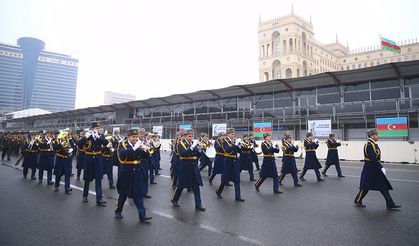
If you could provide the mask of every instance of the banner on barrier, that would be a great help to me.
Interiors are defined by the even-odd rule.
[[[309,120],[308,123],[308,132],[311,132],[314,136],[323,137],[328,137],[331,132],[332,128],[331,120]]]
[[[153,126],[153,133],[156,133],[161,137],[163,133],[163,126],[159,125],[161,126]]]
[[[219,124],[213,124],[212,127],[212,136],[218,136],[218,134],[222,132],[226,133],[227,128],[227,124],[225,123],[221,123]]]

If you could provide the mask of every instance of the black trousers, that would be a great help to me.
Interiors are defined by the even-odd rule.
[[[395,205],[395,204],[389,192],[389,190],[383,189],[378,191],[383,195],[383,196],[386,202],[386,206],[389,207],[391,207]],[[362,204],[362,201],[365,197],[368,194],[369,190],[361,189],[360,190],[356,196],[354,202]]]
[[[10,160],[11,153],[11,149],[6,147],[4,147],[2,151],[2,160],[4,160],[4,158],[6,155],[7,153],[7,160]]]
[[[335,164],[335,167],[339,177],[340,176],[342,175],[341,167],[340,169],[340,164]],[[327,170],[329,169],[331,165],[325,165],[325,167],[323,171],[323,174],[326,174]]]

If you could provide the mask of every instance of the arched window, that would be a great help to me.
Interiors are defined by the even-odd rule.
[[[296,73],[297,73],[297,77],[300,77],[300,70],[301,69],[297,68]]]
[[[275,79],[280,79],[281,77],[281,64],[279,60],[275,60],[272,65],[272,78]]]
[[[293,52],[293,40],[291,37],[289,40],[289,48],[290,52]]]
[[[270,44],[267,44],[266,52],[267,56],[270,56],[271,55],[270,50]]]
[[[272,43],[273,41],[272,46],[273,51],[272,54],[275,55],[279,55],[281,50],[280,45],[281,41],[280,43],[280,36],[279,32],[274,32],[272,35]]]
[[[307,62],[305,61],[303,61],[303,75],[306,76],[307,76]]]
[[[292,69],[291,68],[287,68],[285,72],[286,74],[286,78],[291,78],[292,76]]]
[[[268,81],[269,79],[269,74],[270,73],[266,72],[264,74],[264,81]]]
[[[307,44],[306,35],[303,31],[302,36],[302,48],[303,54],[306,54],[307,52]]]
[[[261,56],[264,57],[265,57],[265,49],[263,44],[261,47]]]

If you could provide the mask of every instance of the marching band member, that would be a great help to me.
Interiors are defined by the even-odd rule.
[[[31,180],[36,180],[35,176],[36,172],[37,161],[38,155],[38,144],[36,140],[36,132],[30,132],[30,133],[29,137],[25,140],[22,146],[23,154],[24,152],[23,165],[22,163],[23,169],[23,174],[24,178],[26,178],[28,173],[28,169],[31,169]]]
[[[331,133],[330,135],[329,133],[329,138],[326,143],[327,143],[328,149],[327,157],[324,169],[322,173],[323,176],[327,177],[326,171],[329,169],[331,165],[335,165],[336,170],[338,175],[338,177],[344,177],[341,170],[340,165],[338,153],[338,149],[337,148],[342,145],[341,144],[340,140],[336,140],[335,134]]]
[[[125,141],[125,139],[121,134],[119,130],[115,130],[114,133],[113,142],[112,144],[114,149],[117,150],[119,148],[119,144],[124,141]],[[113,165],[117,167],[118,169],[118,175],[119,177],[120,169],[120,164],[116,153],[114,153],[113,156]]]
[[[154,161],[151,155],[147,158],[147,164],[149,172],[148,171],[148,176],[149,184],[157,184],[154,179],[155,178],[154,171]],[[149,147],[152,151],[154,151],[153,144],[152,146],[152,141],[151,137],[154,135],[148,131],[146,134],[145,132],[145,137],[144,144]]]
[[[262,144],[263,159],[262,166],[260,173],[260,177],[256,183],[255,184],[255,188],[259,193],[259,189],[262,184],[266,179],[267,178],[272,178],[273,180],[273,192],[277,194],[282,192],[279,191],[278,176],[277,168],[276,166],[274,153],[279,153],[279,146],[277,145],[274,146],[272,143],[272,138],[270,134],[268,133],[264,133],[263,135],[264,141]]]
[[[292,140],[292,138],[290,134],[285,134],[284,138],[282,140],[282,146],[283,156],[282,160],[283,164],[281,170],[281,174],[279,178],[279,185],[281,185],[283,180],[285,177],[285,175],[290,173],[292,175],[294,182],[294,187],[301,187],[302,185],[298,183],[297,170],[295,158],[294,153],[298,151],[298,147],[293,145]]]
[[[76,146],[73,142],[70,141],[70,134],[66,131],[61,132],[53,142],[53,147],[56,152],[56,156],[54,169],[55,181],[55,187],[54,191],[57,192],[60,184],[61,176],[65,175],[65,186],[64,184],[66,194],[70,194],[72,190],[70,187],[70,180],[72,169],[72,155],[73,151]]]
[[[103,175],[103,165],[101,156],[102,150],[108,143],[104,136],[99,134],[100,124],[99,122],[92,122],[91,127],[86,136],[81,139],[81,144],[85,145],[85,150],[83,178],[84,182],[83,193],[83,202],[88,203],[88,195],[90,183],[91,181],[95,180],[96,200],[96,205],[100,207],[106,206],[106,201],[102,201],[102,183],[101,183]]]
[[[76,142],[78,153],[76,160],[77,178],[77,180],[80,180],[81,172],[84,168],[84,159],[86,150],[85,148],[84,141],[81,141],[81,140],[85,134],[85,131],[83,130],[79,130],[78,132],[77,130],[78,138]]]
[[[10,161],[10,159],[12,148],[12,135],[9,131],[4,138],[2,140],[2,161],[4,161],[4,159],[7,155],[7,161]]]
[[[216,191],[217,197],[221,199],[222,197],[221,195],[224,188],[230,181],[234,181],[235,195],[235,200],[241,202],[246,201],[241,197],[240,190],[240,166],[238,162],[237,154],[240,150],[239,143],[240,139],[235,140],[235,129],[230,127],[227,131],[227,138],[223,142],[222,146],[224,153],[224,163],[222,175],[221,179],[221,183],[218,187]]]
[[[42,184],[44,170],[48,171],[47,172],[47,184],[49,185],[53,185],[54,183],[52,180],[52,171],[54,167],[54,159],[53,138],[53,132],[50,130],[46,131],[46,132],[45,136],[40,137],[38,145],[39,147],[39,152],[38,167],[39,171],[38,175],[39,175],[38,183]],[[43,135],[43,132],[39,133]]]
[[[214,161],[214,167],[212,171],[211,175],[209,178],[209,184],[212,185],[212,182],[216,175],[218,174],[222,174],[223,170],[224,162],[224,151],[222,146],[226,136],[224,132],[220,132],[218,135],[218,139],[214,142],[214,146],[216,153],[216,155]]]
[[[173,139],[171,143],[171,165],[170,169],[172,181],[172,187],[173,191],[175,189],[177,185],[177,181],[179,176],[179,153],[178,148],[179,140],[180,142],[183,138],[183,133],[179,133],[176,137],[176,139]]]
[[[304,147],[306,154],[305,158],[305,162],[303,170],[300,176],[300,181],[304,181],[306,180],[304,177],[306,173],[309,169],[314,169],[317,179],[318,182],[324,181],[324,179],[321,179],[320,171],[318,170],[322,168],[322,167],[316,156],[316,150],[319,146],[318,141],[319,143],[318,139],[313,140],[313,134],[309,132],[306,134],[306,138],[304,141]]]
[[[103,172],[104,176],[106,174],[108,178],[109,186],[110,189],[115,189],[113,177],[113,169],[114,163],[113,165],[114,159],[114,152],[115,150],[113,145],[114,141],[113,137],[110,135],[110,131],[106,130],[104,135],[107,140],[108,140],[108,144],[107,145],[103,147],[102,152]]]
[[[258,156],[255,149],[256,148],[258,147],[258,143],[257,145],[255,138],[254,140],[254,136],[251,132],[249,135],[249,140],[251,143],[253,147],[252,146],[251,152],[252,162],[254,162],[256,167],[257,171],[260,171],[259,161]]]
[[[378,139],[378,133],[376,129],[367,131],[368,139],[364,146],[364,166],[361,174],[359,191],[354,200],[355,206],[360,207],[366,207],[362,202],[369,190],[375,190],[380,191],[384,198],[386,202],[387,210],[396,210],[402,206],[396,205],[393,200],[389,192],[389,190],[393,189],[390,183],[387,178],[385,169],[381,163],[381,151],[377,143]]]
[[[162,170],[160,166],[160,159],[161,161],[160,150],[161,146],[158,134],[156,131],[154,134],[153,132],[151,144],[153,149],[153,153],[151,156],[153,164],[154,174],[156,175],[160,175],[158,171]]]
[[[212,169],[212,161],[205,153],[205,151],[209,149],[211,145],[210,140],[209,142],[209,137],[207,133],[201,133],[199,140],[198,139],[201,148],[203,151],[203,152],[199,160],[200,162],[199,170],[201,171],[206,167],[208,166],[208,177],[212,176],[211,175]]]
[[[150,159],[150,155],[146,155],[143,159],[144,163],[145,163],[142,167],[144,171],[144,179],[146,180],[143,186],[143,194],[144,198],[146,198],[150,199],[151,197],[148,193],[148,185],[149,175]],[[149,148],[148,142],[145,138],[146,133],[144,128],[141,128],[138,132],[138,139],[143,145],[148,147]]]
[[[127,133],[127,139],[119,144],[117,151],[117,155],[120,165],[120,173],[117,182],[117,189],[119,194],[115,214],[115,218],[121,219],[123,218],[122,213],[123,207],[127,198],[132,198],[138,211],[140,222],[145,223],[153,218],[146,216],[146,210],[143,203],[143,198],[144,186],[147,182],[145,175],[147,171],[145,159],[149,154],[142,149],[143,143],[138,139],[139,131],[136,129],[130,129]]]
[[[241,142],[240,141],[241,149],[239,159],[240,166],[240,170],[247,170],[249,174],[250,180],[251,181],[256,181],[254,178],[252,157],[250,153],[252,148],[251,149],[251,144],[248,140],[248,135],[246,132],[244,135],[243,133],[243,138]]]
[[[188,188],[193,190],[195,201],[195,206],[196,210],[201,211],[205,211],[205,208],[202,206],[199,186],[203,186],[202,178],[200,172],[198,168],[198,158],[201,154],[202,150],[197,146],[199,141],[193,141],[193,130],[189,128],[184,134],[184,139],[180,141],[178,145],[179,157],[179,176],[176,189],[174,190],[173,197],[171,201],[174,207],[179,207],[178,201],[184,188]]]

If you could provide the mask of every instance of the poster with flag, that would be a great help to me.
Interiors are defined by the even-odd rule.
[[[376,118],[376,127],[378,131],[378,135],[381,137],[382,136],[399,137],[407,137],[408,135],[408,121],[407,117],[396,117],[392,118]]]
[[[182,133],[189,129],[192,129],[192,126],[189,124],[181,124],[183,125],[179,125],[179,133]]]
[[[401,52],[401,50],[399,46],[393,41],[380,36],[381,42],[381,48],[388,51],[400,54]]]
[[[271,133],[272,131],[272,122],[262,122],[258,123],[254,123],[253,126],[254,137],[263,137],[263,134],[266,133]]]

